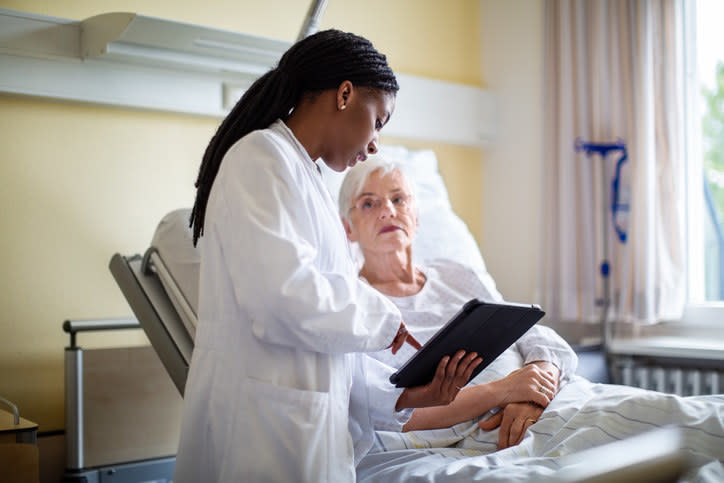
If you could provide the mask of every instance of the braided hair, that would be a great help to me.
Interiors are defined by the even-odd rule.
[[[378,52],[368,40],[353,34],[331,29],[309,36],[292,45],[279,61],[278,65],[254,82],[223,121],[205,151],[195,185],[197,189],[196,197],[190,218],[190,224],[193,228],[193,241],[195,246],[203,233],[207,202],[214,181],[224,156],[233,144],[252,131],[266,128],[278,119],[286,119],[304,94],[334,89],[347,80],[358,86],[396,93],[399,89],[395,76],[387,63],[385,55]]]

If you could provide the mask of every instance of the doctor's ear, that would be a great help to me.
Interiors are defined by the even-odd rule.
[[[342,222],[348,239],[351,242],[355,242],[357,241],[356,237],[353,232],[350,223],[344,218],[342,218]]]
[[[354,89],[352,82],[347,80],[342,82],[338,88],[336,97],[337,109],[341,111],[346,109],[351,96],[352,96]]]

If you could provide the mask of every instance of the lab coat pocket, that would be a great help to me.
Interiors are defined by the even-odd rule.
[[[254,480],[285,481],[329,481],[329,412],[330,398],[329,393],[282,387],[252,379],[247,379],[251,406],[249,416],[255,430],[249,437],[249,442],[257,448],[253,455],[267,461],[257,460],[251,463],[251,468],[261,464],[265,474],[258,474]]]

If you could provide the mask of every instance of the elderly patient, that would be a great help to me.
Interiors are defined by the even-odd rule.
[[[451,260],[439,259],[422,265],[414,263],[413,242],[417,233],[418,219],[414,193],[401,167],[380,157],[374,157],[348,171],[340,190],[339,203],[341,217],[349,240],[358,243],[364,259],[359,275],[372,286],[387,296],[400,310],[408,330],[423,344],[472,297],[491,302],[503,301],[491,278]],[[493,417],[479,424],[484,431],[500,427],[498,445],[500,449],[519,444],[527,428],[536,422],[561,385],[576,370],[577,358],[571,347],[550,328],[536,325],[520,338],[502,357],[518,357],[521,368],[504,377],[487,383],[477,383],[485,371],[464,388],[450,405],[415,410],[403,429],[408,430],[444,428],[479,417],[496,408],[501,408]],[[371,354],[376,360],[398,369],[415,351],[406,345],[395,355],[386,351]]]

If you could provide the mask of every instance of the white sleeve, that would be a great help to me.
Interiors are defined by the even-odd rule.
[[[370,408],[370,414],[374,429],[400,432],[405,423],[409,420],[413,412],[412,408],[395,411],[395,407],[400,396],[404,389],[395,387],[389,380],[395,369],[366,354],[360,354],[364,366],[366,377],[366,386]]]
[[[578,359],[576,354],[567,342],[551,328],[540,325],[534,325],[516,342],[516,346],[523,358],[525,364],[538,361],[545,361],[553,363],[560,371],[560,381],[567,380],[574,375],[577,368]]]
[[[404,409],[400,411],[395,411],[395,405],[403,389],[394,387],[389,381],[389,377],[395,370],[378,361],[366,354],[356,353],[347,355],[352,358],[352,373],[353,377],[350,396],[349,411],[349,424],[348,428],[353,441],[355,453],[355,465],[368,451],[372,445],[375,430],[383,430],[401,432],[404,425],[411,417],[413,409]]]
[[[345,243],[317,247],[318,240],[343,240],[315,230],[314,223],[320,213],[304,179],[297,179],[288,164],[303,161],[297,157],[289,161],[289,154],[271,140],[258,136],[237,153],[230,150],[225,159],[226,177],[217,176],[214,187],[219,220],[214,224],[224,263],[227,267],[237,301],[247,313],[254,335],[267,342],[322,353],[336,353],[381,350],[391,343],[399,327],[402,316],[394,305],[357,278],[351,268],[345,273],[343,260],[349,256]],[[330,265],[343,267],[338,271],[321,272],[315,262],[317,257],[333,258],[338,261]],[[339,227],[329,225],[328,230],[338,229],[344,235],[341,225],[335,215]]]

